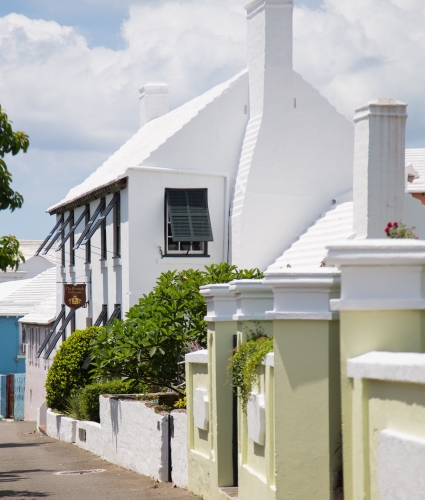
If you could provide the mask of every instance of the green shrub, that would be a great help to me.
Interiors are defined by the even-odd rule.
[[[210,283],[225,283],[237,279],[258,279],[264,277],[258,269],[240,270],[235,266],[223,263],[218,265],[207,266],[205,271],[191,269],[179,272],[166,272],[161,274],[152,292],[142,297],[137,305],[133,306],[128,313],[126,321],[116,321],[102,330],[94,343],[92,352],[94,369],[94,375],[98,378],[112,378],[127,379],[152,385],[169,388],[183,395],[182,387],[183,369],[178,374],[178,363],[189,347],[194,345],[206,347],[207,325],[204,319],[206,312],[205,299],[199,294],[199,287]]]
[[[109,382],[99,383],[95,383],[88,385],[81,390],[81,410],[84,420],[89,420],[97,422],[100,422],[99,415],[99,395],[110,394],[110,395],[143,393],[147,392],[147,387],[142,385],[136,386],[127,381],[114,380]]]
[[[56,354],[52,365],[47,374],[46,387],[46,398],[47,406],[62,412],[66,411],[69,397],[80,388],[84,387],[92,381],[90,369],[82,369],[83,364],[90,352],[92,343],[100,331],[99,327],[92,327],[85,330],[78,330],[72,333],[70,337],[62,343]]]
[[[273,351],[273,338],[265,336],[262,332],[258,334],[254,334],[245,342],[235,349],[229,362],[228,369],[229,378],[231,378],[233,383],[233,392],[240,397],[243,409],[246,411],[247,404],[251,396],[252,389],[258,381],[259,368],[264,358],[268,353]]]

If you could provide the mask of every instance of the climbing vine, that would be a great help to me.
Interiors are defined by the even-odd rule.
[[[233,382],[233,390],[234,394],[238,395],[241,400],[243,409],[245,412],[253,388],[258,381],[258,370],[265,356],[269,353],[273,351],[273,338],[266,336],[262,330],[251,335],[246,342],[243,343],[233,351],[233,354],[229,361],[228,368],[228,376]]]

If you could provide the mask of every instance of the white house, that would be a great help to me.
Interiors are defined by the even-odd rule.
[[[163,83],[146,84],[140,91],[140,130],[81,184],[71,189],[66,197],[47,210],[56,217],[56,225],[38,252],[41,256],[51,244],[58,243],[57,281],[61,283],[86,283],[88,307],[74,312],[66,307],[65,318],[76,328],[99,324],[124,314],[144,294],[150,291],[160,273],[167,270],[197,268],[224,261],[243,267],[258,267],[263,270],[288,248],[322,211],[327,210],[335,197],[352,189],[353,125],[292,68],[292,0],[255,0],[247,6],[248,30],[248,69],[180,107],[168,112],[168,86]],[[57,286],[57,313],[63,303],[62,285]]]
[[[52,248],[46,255],[34,255],[42,242],[37,240],[19,240],[20,250],[24,256],[25,262],[21,264],[17,270],[9,270],[5,272],[0,272],[0,283],[16,280],[27,279],[32,278],[45,271],[53,266],[56,266],[57,257],[55,253],[55,248]]]

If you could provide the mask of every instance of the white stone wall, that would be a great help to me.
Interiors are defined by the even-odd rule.
[[[100,412],[103,440],[103,459],[147,476],[153,477],[163,482],[168,481],[168,441],[169,433],[168,414],[162,413],[155,413],[154,409],[149,407],[144,402],[129,400],[122,400],[101,396],[100,403]]]
[[[172,448],[173,475],[172,480],[178,487],[187,488],[188,477],[187,466],[187,422],[185,409],[172,412],[174,424],[173,433],[170,440],[170,432],[169,413],[156,413],[154,404],[128,399],[122,399],[100,396],[100,423],[75,420],[55,413],[48,408],[46,416],[47,435],[56,439],[75,444],[83,449],[99,455],[102,459],[163,482],[169,481],[169,465],[170,443]]]
[[[103,456],[103,446],[102,427],[100,423],[88,421],[78,421],[76,431],[76,445],[99,456]]]
[[[171,413],[173,420],[173,430],[171,438],[172,481],[177,487],[187,489],[188,487],[188,454],[187,431],[187,415],[186,410],[176,410]]]

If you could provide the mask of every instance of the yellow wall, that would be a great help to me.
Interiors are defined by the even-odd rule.
[[[425,313],[420,311],[341,311],[341,375],[344,461],[344,488],[345,500],[364,500],[370,489],[368,475],[369,465],[369,455],[367,451],[368,431],[367,414],[357,413],[366,407],[364,401],[368,398],[365,384],[359,380],[354,380],[347,377],[347,360],[372,351],[415,352],[424,352],[424,341],[423,328]]]
[[[237,332],[237,322],[218,322],[208,324],[208,352],[209,358],[208,365],[186,363],[187,389],[188,431],[190,436],[188,453],[189,461],[189,479],[188,483],[189,491],[201,496],[206,500],[218,500],[228,498],[219,490],[219,486],[233,486],[232,443],[232,405],[233,401],[231,381],[227,381],[227,366],[233,347],[233,337]],[[193,422],[192,397],[196,388],[208,389],[210,418],[208,431],[202,431],[194,427]]]
[[[253,391],[264,395],[266,408],[266,422],[265,445],[262,446],[248,439],[247,419],[246,414],[240,405],[238,410],[239,434],[239,500],[246,500],[257,498],[264,500],[272,500],[276,499],[275,480],[275,456],[274,441],[275,437],[274,426],[275,417],[274,406],[274,368],[269,366],[262,366],[259,371],[259,384]],[[245,342],[250,335],[260,332],[272,337],[273,331],[273,323],[262,321],[250,321],[238,323],[238,343]]]
[[[339,340],[338,321],[291,321],[274,321],[275,357],[275,374],[276,386],[275,390],[276,462],[276,486],[278,499],[305,500],[305,499],[328,500],[332,498],[332,471],[341,469],[340,456],[337,451],[340,435]]]

